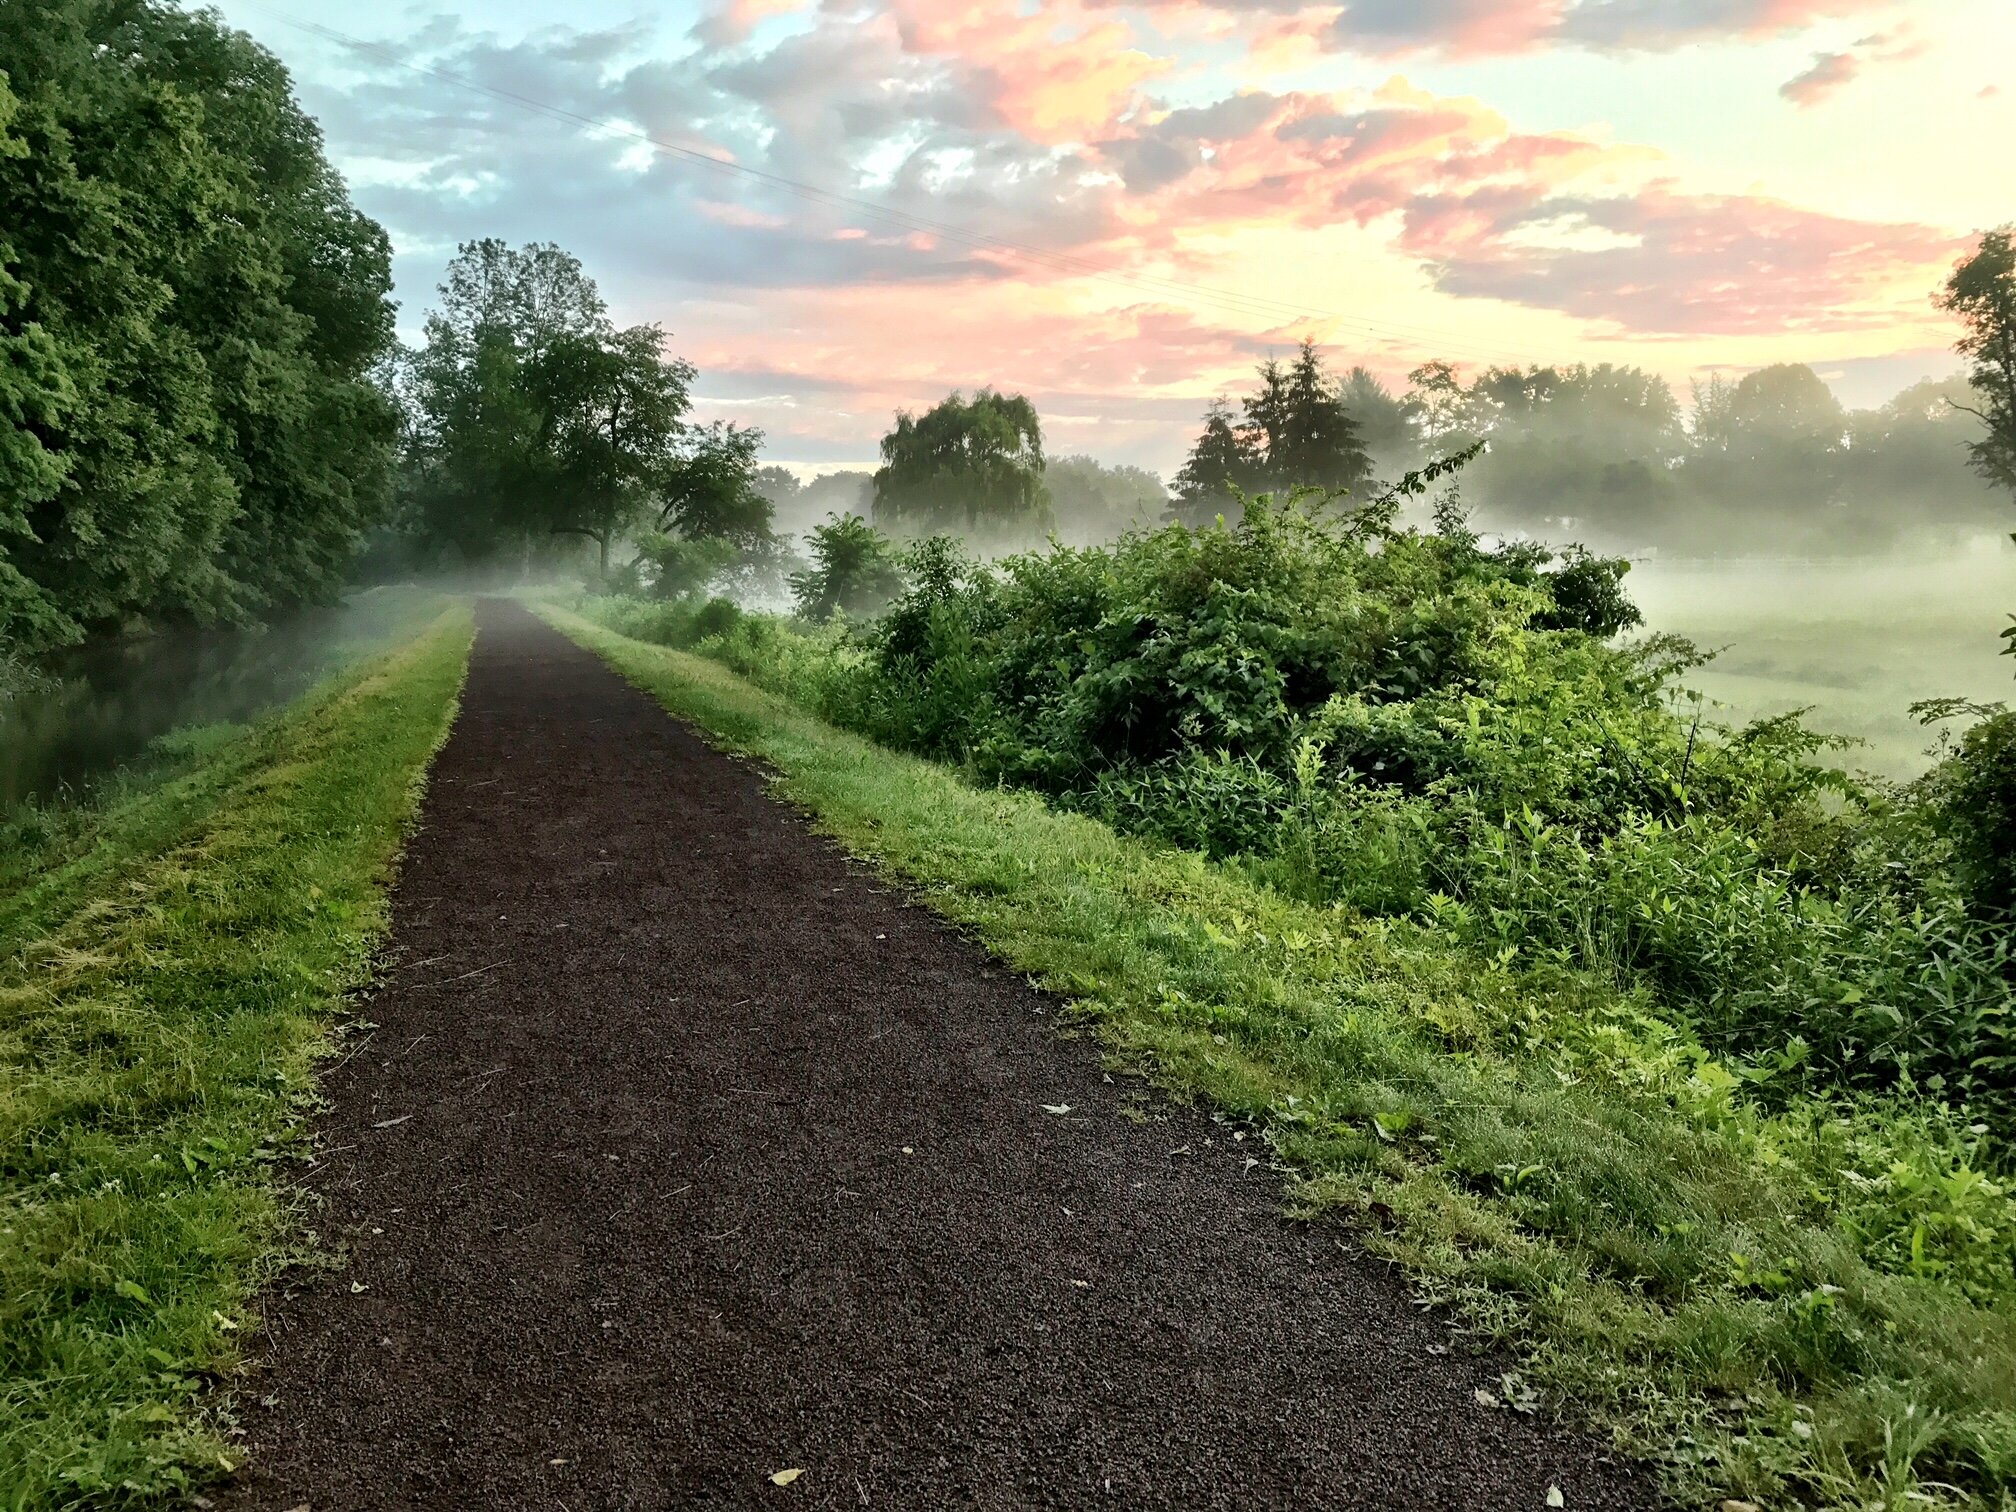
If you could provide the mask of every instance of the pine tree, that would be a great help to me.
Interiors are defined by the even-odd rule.
[[[1232,409],[1223,398],[1213,400],[1206,411],[1204,429],[1174,481],[1173,499],[1164,518],[1194,527],[1207,525],[1217,516],[1233,510],[1237,491],[1252,490],[1259,483],[1259,462],[1243,428],[1235,427]]]
[[[1344,404],[1338,383],[1329,375],[1313,342],[1305,339],[1291,368],[1283,375],[1272,361],[1261,370],[1268,409],[1278,406],[1279,417],[1270,441],[1266,464],[1269,481],[1279,490],[1313,486],[1331,493],[1358,489],[1371,476],[1371,462]]]

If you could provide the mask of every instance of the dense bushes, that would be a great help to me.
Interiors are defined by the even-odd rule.
[[[1890,898],[1856,880],[1857,848],[1939,881],[1950,856],[1923,795],[1870,794],[1853,822],[1839,822],[1855,786],[1829,776],[1792,725],[1703,737],[1690,718],[1677,734],[1686,783],[1746,762],[1800,800],[1628,815],[1604,837],[1521,809],[1494,820],[1463,792],[1445,789],[1446,820],[1420,791],[1336,776],[1314,742],[1293,741],[1285,766],[1248,751],[1191,747],[1150,763],[1112,761],[1053,787],[1050,798],[1224,857],[1155,849],[838,733],[700,662],[665,655],[555,616],[676,711],[775,765],[787,792],[858,853],[875,857],[1014,966],[1061,993],[1125,1060],[1204,1100],[1298,1174],[1297,1201],[1360,1216],[1362,1243],[1405,1264],[1425,1292],[1513,1351],[1522,1384],[1615,1427],[1666,1469],[1674,1505],[2003,1505],[2015,1481],[2016,1203],[1990,1130],[1914,1086],[1846,1094],[1814,1079],[1815,1053],[1794,1048],[1798,1001],[1746,1035],[1759,1050],[1720,1054],[1675,1011],[1683,991],[1585,941],[1603,927],[1689,961],[1688,926],[1791,942],[1788,971],[1826,966],[1781,892]],[[807,638],[778,621],[740,617],[729,633],[694,641],[692,609],[674,621],[602,599],[587,607],[633,633],[660,631],[835,719],[928,715],[948,750],[982,747],[962,708],[1009,729],[1041,709],[1003,710],[985,658],[1009,624],[1002,575],[988,589],[941,546],[911,559],[922,589],[875,631]],[[921,695],[886,690],[885,652],[922,629],[946,651]],[[1472,836],[1494,845],[1472,866],[1453,852]],[[1791,855],[1805,855],[1811,881],[1781,881]],[[967,617],[941,610],[971,597],[991,608]],[[1474,895],[1458,899],[1444,883],[1468,875]],[[1905,932],[1873,931],[1903,953]],[[1920,1033],[1951,1032],[1925,1012]]]
[[[982,566],[942,537],[910,551],[908,587],[873,625],[813,648],[741,650],[763,621],[651,637],[712,650],[881,742],[959,763],[978,779],[1040,789],[1057,803],[1237,864],[1293,897],[1421,923],[1482,956],[1591,971],[1677,1015],[1760,1090],[1924,1088],[1973,1107],[2006,1133],[2016,1122],[2016,1055],[2008,917],[2016,736],[2008,716],[1978,725],[1951,761],[1915,788],[1896,790],[1853,777],[1828,761],[1828,743],[1788,717],[1724,729],[1689,707],[1682,681],[1699,656],[1670,637],[1614,643],[1638,618],[1622,590],[1624,563],[1527,546],[1490,550],[1447,509],[1431,531],[1399,527],[1389,503],[1341,520],[1261,500],[1235,525],[1133,534],[1106,548],[1048,550]]]

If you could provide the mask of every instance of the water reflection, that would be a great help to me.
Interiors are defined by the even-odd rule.
[[[268,628],[238,631],[178,631],[79,649],[45,663],[43,679],[0,705],[0,813],[29,802],[44,804],[76,801],[109,775],[145,756],[164,736],[196,726],[245,723],[306,690],[322,677],[416,629],[442,606],[441,595],[412,588],[378,588],[357,594],[338,607],[305,611]]]

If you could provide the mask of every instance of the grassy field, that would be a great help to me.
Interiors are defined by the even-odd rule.
[[[1999,633],[2016,607],[2016,547],[1998,538],[1949,559],[1809,563],[1729,562],[1647,562],[1635,567],[1627,583],[1652,630],[1676,631],[1722,653],[1688,682],[1722,706],[1724,717],[1746,719],[1811,706],[1813,726],[1862,741],[1843,761],[1895,779],[1916,776],[1926,768],[1935,735],[1908,715],[1917,700],[1956,695],[1986,702],[2016,700],[2016,663],[2000,654]]]
[[[707,660],[622,638],[562,609],[542,612],[676,712],[775,767],[784,791],[846,845],[917,887],[927,903],[1046,986],[1069,997],[1118,1060],[1263,1132],[1306,1210],[1355,1215],[1371,1248],[1406,1263],[1421,1288],[1519,1361],[1500,1398],[1510,1409],[1560,1403],[1657,1461],[1683,1504],[1736,1495],[1767,1505],[2004,1505],[2016,1477],[2016,1319],[1997,1297],[1911,1261],[1945,1231],[1913,1220],[1896,1185],[1954,1179],[1950,1156],[1908,1103],[1761,1111],[1733,1075],[1639,1002],[1567,972],[1486,962],[1441,946],[1433,931],[1294,903],[1186,852],[1154,848],[1020,794],[972,789],[943,767],[893,754],[830,727]],[[2010,1205],[1997,1186],[1966,1172],[1969,1197],[1927,1195],[1919,1209],[1982,1224],[1961,1246],[2007,1271]]]
[[[231,1462],[212,1388],[233,1369],[254,1291],[300,1240],[296,1217],[276,1187],[275,1168],[299,1148],[316,1069],[346,998],[367,981],[386,925],[385,889],[427,766],[454,712],[472,630],[466,608],[447,611],[407,646],[338,675],[298,702],[248,729],[197,734],[178,774],[29,833],[13,832],[0,878],[0,1507],[103,1506],[150,1500],[213,1476]]]

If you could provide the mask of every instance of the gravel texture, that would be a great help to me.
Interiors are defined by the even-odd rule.
[[[811,832],[746,765],[716,751],[519,605],[486,601],[460,719],[440,757],[394,898],[395,968],[366,1011],[375,1027],[328,1076],[321,1156],[306,1180],[326,1201],[320,1232],[349,1250],[344,1270],[300,1273],[266,1303],[260,1365],[240,1391],[252,1466],[213,1500],[234,1508],[646,1508],[785,1505],[837,1507],[1544,1508],[1554,1485],[1569,1509],[1652,1505],[1648,1479],[1544,1418],[1480,1405],[1504,1365],[1469,1357],[1339,1225],[1285,1220],[1279,1176],[1208,1116],[1159,1104],[1051,1027],[1051,1001]]]

